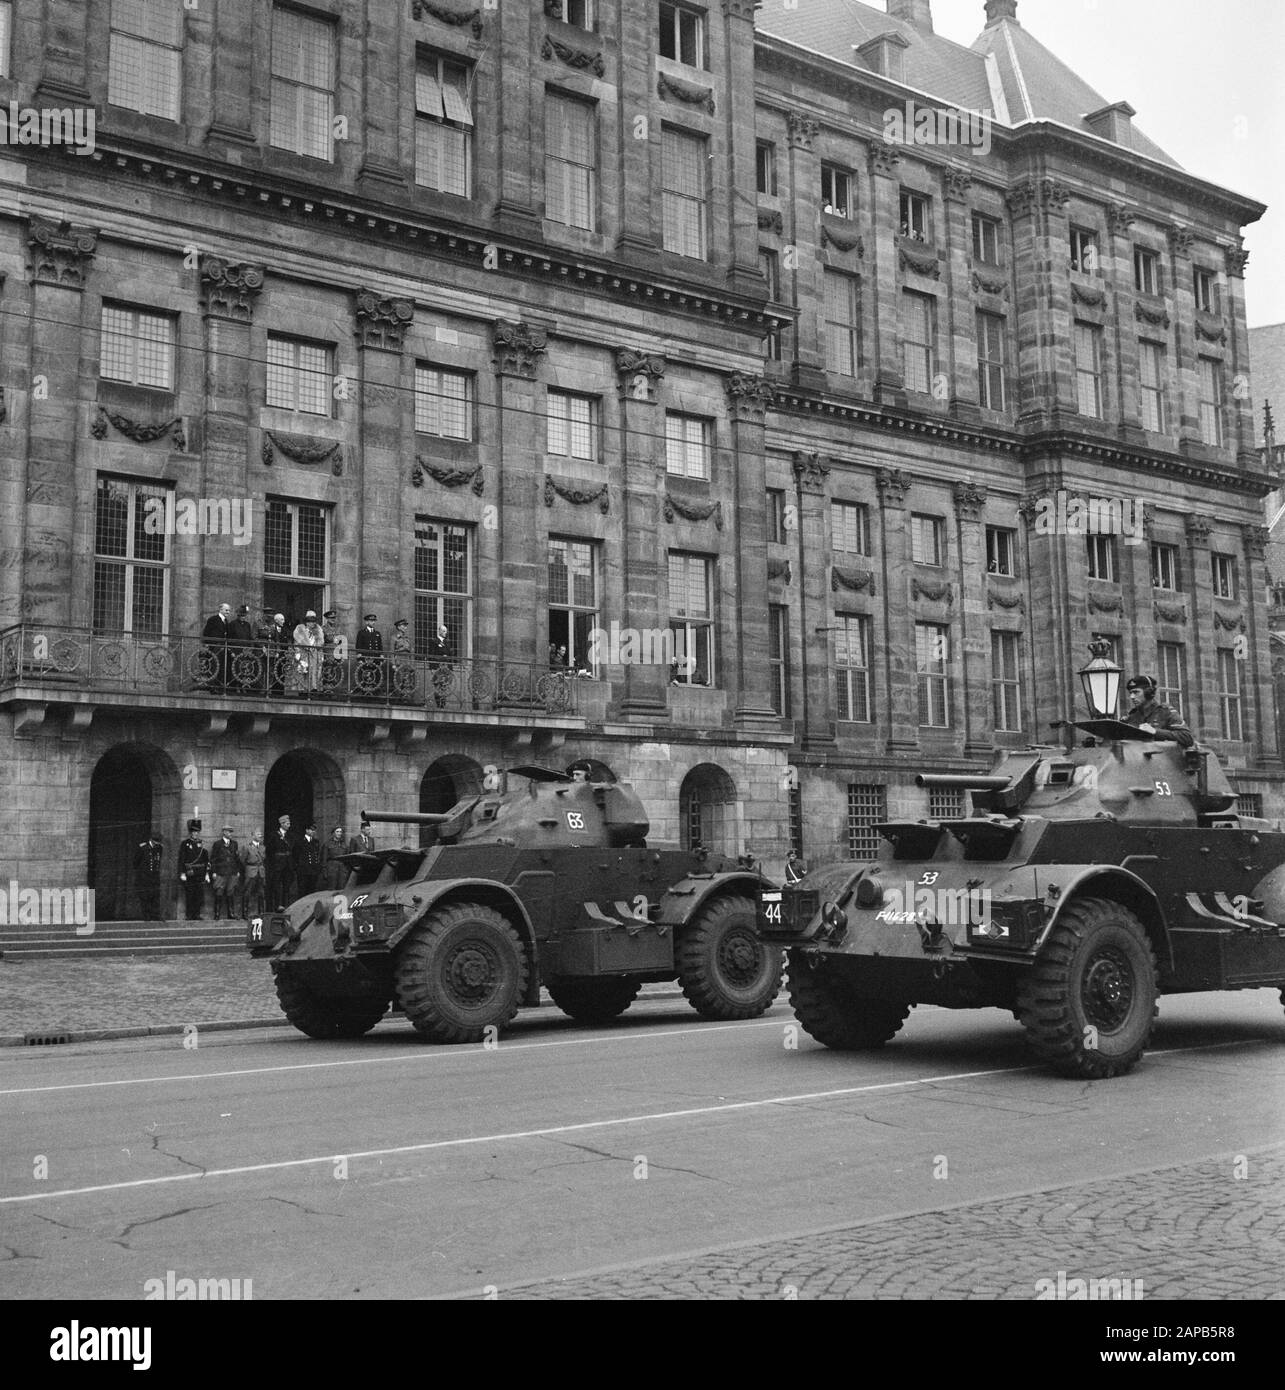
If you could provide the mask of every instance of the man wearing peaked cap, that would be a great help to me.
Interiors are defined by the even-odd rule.
[[[134,858],[134,867],[140,903],[140,911],[144,920],[163,920],[160,904],[160,888],[163,853],[162,836],[152,831],[148,838],[137,847]]]

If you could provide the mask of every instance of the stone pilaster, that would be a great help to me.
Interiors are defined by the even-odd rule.
[[[38,106],[89,105],[91,98],[87,84],[87,63],[89,7],[83,0],[44,0],[43,64],[34,99]]]
[[[753,0],[723,0],[722,10],[726,20],[726,78],[719,95],[724,104],[729,145],[728,210],[731,242],[728,281],[732,291],[751,294],[762,293],[763,285],[758,266],[758,246],[757,207],[742,192],[755,187],[755,69]]]
[[[1219,736],[1221,725],[1216,695],[1217,681],[1216,653],[1218,632],[1214,619],[1214,608],[1210,567],[1210,522],[1206,516],[1193,514],[1186,517],[1187,553],[1184,557],[1190,577],[1190,627],[1192,635],[1189,656],[1189,667],[1193,680],[1193,688],[1188,702],[1191,707],[1186,713],[1188,722],[1200,738]]]
[[[911,552],[905,502],[912,480],[900,469],[880,468],[876,478],[880,502],[879,515],[886,582],[883,587],[884,617],[884,685],[881,704],[887,716],[883,726],[889,730],[888,751],[892,752],[918,750],[917,687],[913,616],[908,607],[906,577],[911,571]]]
[[[1195,300],[1192,264],[1190,254],[1193,238],[1192,231],[1172,225],[1167,231],[1170,253],[1168,269],[1174,313],[1172,381],[1167,392],[1168,407],[1172,414],[1168,432],[1177,436],[1180,442],[1199,443],[1199,379],[1194,325],[1195,319]]]
[[[798,518],[797,543],[803,708],[802,748],[827,750],[835,747],[835,722],[830,633],[826,630],[832,627],[828,559],[830,555],[827,480],[830,468],[818,453],[798,451],[793,458]]]
[[[362,138],[365,146],[357,180],[364,190],[374,195],[394,193],[407,187],[399,158],[399,135],[402,107],[400,73],[405,5],[388,4],[386,0],[364,0],[364,42],[361,49],[365,71],[362,87]]]
[[[782,268],[782,282],[792,287],[791,302],[802,310],[795,324],[792,374],[796,385],[823,389],[825,380],[820,308],[823,294],[823,269],[820,257],[819,233],[820,169],[813,147],[819,126],[814,118],[793,110],[787,114],[788,144],[788,198],[785,202],[787,243]]]
[[[1028,180],[1008,194],[1014,263],[1017,360],[1009,381],[1021,392],[1018,422],[1033,425],[1048,419],[1051,403],[1074,412],[1073,326],[1067,294],[1060,277],[1051,276],[1045,267],[1065,264],[1069,228],[1065,210],[1070,191],[1055,179],[1041,178]],[[1056,345],[1065,344],[1067,370],[1060,373]]]
[[[1103,250],[1103,268],[1107,282],[1112,285],[1116,312],[1113,320],[1108,320],[1103,334],[1104,346],[1111,354],[1115,370],[1108,371],[1108,363],[1104,360],[1102,375],[1105,388],[1104,415],[1108,421],[1116,420],[1138,443],[1143,442],[1139,382],[1138,316],[1137,311],[1138,299],[1134,278],[1132,227],[1137,215],[1130,206],[1110,205],[1107,210],[1108,235]]]
[[[1274,715],[1274,696],[1271,665],[1269,607],[1265,550],[1270,534],[1267,527],[1256,524],[1243,524],[1241,528],[1243,539],[1244,586],[1242,594],[1247,612],[1248,650],[1244,680],[1245,694],[1250,708],[1246,711],[1245,728],[1260,763],[1278,770],[1281,760]]]
[[[871,274],[873,282],[871,300],[882,312],[876,311],[874,341],[876,366],[874,388],[875,400],[882,404],[905,404],[903,359],[900,335],[901,291],[898,276],[899,185],[898,170],[902,155],[889,144],[872,143],[869,154],[869,195],[872,221],[873,263]]]
[[[938,302],[948,315],[948,321],[942,325],[948,345],[947,368],[951,385],[950,412],[959,419],[976,420],[980,418],[978,399],[978,345],[976,339],[976,310],[970,273],[971,243],[971,212],[967,196],[972,180],[957,170],[947,170],[944,176],[943,227],[944,242],[948,257],[947,295]]]
[[[216,22],[210,25],[213,47],[213,58],[210,91],[217,94],[217,100],[211,102],[211,120],[206,137],[207,141],[220,141],[240,145],[252,145],[256,142],[252,99],[254,0],[218,0]]]
[[[1229,443],[1236,451],[1238,460],[1244,467],[1257,467],[1252,402],[1248,391],[1234,389],[1242,379],[1248,379],[1251,368],[1244,287],[1244,275],[1249,253],[1241,247],[1225,248],[1227,316],[1231,336],[1229,357],[1224,366],[1229,385],[1227,406],[1231,414]]]
[[[990,648],[986,585],[969,583],[969,577],[986,575],[983,516],[988,490],[970,480],[960,480],[953,485],[957,529],[958,561],[956,572],[960,577],[959,633],[962,657],[959,667],[962,685],[963,728],[966,754],[988,754],[993,747],[990,690]]]
[[[498,52],[494,75],[499,134],[495,153],[498,196],[495,207],[497,221],[517,234],[539,235],[539,222],[535,214],[533,158],[543,147],[543,137],[532,139],[537,121],[543,122],[543,100],[535,101],[538,85],[530,80],[534,25],[543,22],[540,6],[505,4],[490,16],[492,43],[498,38]]]

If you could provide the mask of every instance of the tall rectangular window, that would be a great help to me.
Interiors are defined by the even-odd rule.
[[[830,506],[832,545],[833,551],[869,556],[871,551],[869,508],[866,504],[840,501],[832,501]]]
[[[900,225],[900,233],[917,241],[927,242],[932,240],[932,233],[930,212],[931,208],[931,201],[927,196],[903,189],[900,193],[899,203]]]
[[[775,145],[769,141],[756,141],[756,190],[760,195],[775,196],[778,192]]]
[[[1179,549],[1176,545],[1156,542],[1152,544],[1151,551],[1153,588],[1175,592],[1179,587]]]
[[[586,30],[593,31],[595,22],[594,9],[594,0],[545,0],[544,11],[552,17]]]
[[[331,415],[331,383],[333,375],[332,349],[326,345],[270,334],[267,344],[266,404],[271,407],[326,416]]]
[[[978,263],[993,266],[1000,265],[1000,224],[998,220],[979,213],[972,213],[972,244],[973,258]]]
[[[576,671],[586,670],[596,677],[596,653],[593,646],[593,633],[598,627],[598,546],[594,542],[551,536],[548,542],[548,640],[551,666]]]
[[[1115,550],[1114,537],[1097,534],[1086,536],[1086,561],[1088,577],[1109,582],[1116,582]]]
[[[1011,577],[1016,575],[1016,533],[1013,529],[987,526],[986,533],[987,568],[988,573]]]
[[[992,631],[992,684],[994,727],[996,731],[1019,732],[1022,728],[1019,667],[1020,635],[1013,632]]]
[[[662,196],[663,246],[665,250],[684,256],[703,259],[707,253],[708,160],[706,139],[667,127],[662,132]]]
[[[570,226],[591,231],[596,229],[597,115],[594,104],[549,92],[546,97],[546,218]]]
[[[421,186],[462,197],[471,197],[474,133],[472,102],[472,66],[441,55],[423,54],[418,59],[416,68],[415,181]]]
[[[701,12],[683,5],[662,0],[659,9],[659,51],[662,56],[692,67],[704,68],[708,66],[706,55],[705,15]]]
[[[1239,740],[1243,738],[1242,712],[1241,663],[1236,657],[1234,650],[1221,647],[1217,653],[1217,668],[1221,722],[1221,737],[1230,740]]]
[[[473,572],[473,527],[419,516],[414,521],[414,649],[417,656],[427,656],[440,624],[448,626],[446,642],[451,655],[457,659],[467,659],[472,651],[474,581]]]
[[[705,480],[711,477],[711,422],[701,417],[672,412],[666,412],[666,471],[672,475]]]
[[[1072,270],[1085,275],[1097,274],[1099,266],[1099,258],[1097,236],[1094,231],[1073,226],[1070,230],[1070,265]]]
[[[943,520],[938,517],[914,513],[911,518],[911,558],[914,563],[939,567],[944,564],[945,544],[945,529]]]
[[[767,540],[771,543],[784,544],[787,539],[785,519],[785,491],[781,489],[767,488],[766,493],[766,502],[765,526]]]
[[[714,564],[708,557],[671,551],[668,556],[669,623],[675,661],[672,678],[675,683],[708,686],[714,683],[714,642],[712,581]]]
[[[1157,644],[1157,701],[1171,706],[1181,715],[1184,704],[1184,676],[1185,666],[1183,644],[1162,642]]]
[[[1193,271],[1193,289],[1196,309],[1201,312],[1211,314],[1219,312],[1217,297],[1217,282],[1215,272],[1197,267]]]
[[[121,633],[156,638],[168,631],[169,538],[165,527],[149,524],[149,516],[165,517],[170,484],[135,482],[100,474],[96,491],[92,625],[94,634]]]
[[[1142,340],[1139,345],[1140,399],[1143,428],[1153,432],[1162,432],[1165,426],[1164,403],[1164,349],[1160,345]]]
[[[915,641],[919,726],[924,727],[949,727],[949,708],[949,628],[944,625],[928,623],[915,623]]]
[[[475,437],[474,374],[417,364],[415,371],[415,430],[420,433],[471,442]]]
[[[834,165],[823,163],[821,167],[821,194],[823,211],[839,217],[850,218],[854,212],[852,190],[852,176],[846,171]]]
[[[1220,448],[1223,443],[1223,389],[1222,366],[1218,361],[1201,357],[1198,362],[1200,434],[1203,444]]]
[[[854,276],[827,269],[823,272],[825,316],[825,363],[827,371],[851,377],[856,375],[859,359],[859,333],[858,282]]]
[[[887,821],[887,789],[883,784],[848,784],[847,831],[849,858],[863,860],[876,858],[879,852],[881,838],[875,827]]]
[[[275,147],[328,161],[333,158],[335,36],[333,22],[309,16],[281,5],[274,5],[271,56],[270,143]]]
[[[598,455],[598,439],[597,400],[592,397],[549,389],[547,396],[547,450],[549,454],[596,462]]]
[[[862,615],[836,615],[836,717],[843,722],[872,723],[870,676],[871,619]]]
[[[931,389],[935,359],[934,342],[935,302],[931,297],[906,290],[903,294],[903,362],[905,386],[908,391],[928,393]]]
[[[1145,248],[1135,246],[1134,254],[1135,288],[1139,293],[1150,295],[1158,295],[1160,291],[1160,266],[1158,254]]]
[[[1214,597],[1233,600],[1238,597],[1235,558],[1229,554],[1215,552],[1211,554],[1211,582]]]
[[[180,73],[183,15],[181,0],[111,0],[108,73],[108,102],[113,105],[177,121],[180,114]],[[7,74],[9,6],[0,4],[0,74]]]
[[[769,621],[769,663],[770,697],[773,710],[780,716],[789,717],[791,712],[788,662],[789,646],[788,623],[788,606],[781,604],[770,604],[768,613]]]
[[[100,376],[104,379],[170,391],[174,390],[174,320],[172,316],[104,302],[102,309],[100,345]]]
[[[1101,367],[1101,330],[1098,326],[1076,321],[1074,332],[1075,336],[1075,360],[1077,399],[1077,409],[1080,414],[1096,418],[1102,418]]]
[[[760,248],[758,255],[759,268],[766,282],[768,302],[777,304],[781,299],[780,265],[777,251],[767,248]],[[765,341],[765,355],[771,360],[780,360],[782,355],[782,342],[780,330],[775,328],[769,332]]]
[[[0,0],[0,77],[8,78],[11,74],[12,62],[11,56],[12,36],[12,7],[11,0]]]
[[[1005,320],[1002,316],[986,313],[977,313],[977,328],[979,387],[979,402],[984,408],[999,411],[1005,410]]]
[[[329,512],[324,506],[309,502],[295,502],[269,498],[265,503],[263,596],[265,604],[286,614],[288,623],[300,622],[308,609],[323,613],[327,605]]]

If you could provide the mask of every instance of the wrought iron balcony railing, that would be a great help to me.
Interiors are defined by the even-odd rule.
[[[310,701],[419,708],[427,712],[483,712],[524,709],[559,715],[575,713],[577,679],[545,665],[484,658],[436,661],[394,655],[352,652],[340,661],[317,649],[261,642],[214,644],[200,637],[151,637],[94,633],[89,629],[26,623],[0,633],[0,690],[37,685],[50,690],[180,697],[202,701]]]

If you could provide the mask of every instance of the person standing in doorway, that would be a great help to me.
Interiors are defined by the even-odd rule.
[[[180,844],[178,860],[179,870],[179,880],[183,887],[185,899],[185,915],[187,920],[201,920],[205,888],[209,871],[209,853],[200,839],[201,821],[196,818],[188,821],[188,836]]]
[[[295,838],[291,832],[291,816],[284,814],[278,819],[278,827],[267,847],[267,887],[269,911],[281,911],[294,899],[294,874]]]

